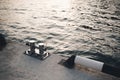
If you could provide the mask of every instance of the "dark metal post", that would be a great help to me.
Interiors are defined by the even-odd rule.
[[[38,44],[39,46],[39,53],[42,57],[44,54],[44,43],[40,43]]]
[[[30,54],[34,54],[35,52],[35,42],[37,42],[33,40],[29,42],[30,44]]]

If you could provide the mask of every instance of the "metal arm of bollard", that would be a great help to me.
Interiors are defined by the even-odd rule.
[[[35,45],[36,41],[32,40],[26,43],[26,45],[30,46],[30,49],[27,51],[25,51],[25,54],[36,57],[42,60],[43,60],[50,56],[50,54],[45,51],[47,50],[46,47],[45,48],[44,43],[39,43],[38,46]]]

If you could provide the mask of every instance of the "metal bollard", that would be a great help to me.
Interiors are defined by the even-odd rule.
[[[39,53],[41,56],[44,55],[44,50],[45,52],[44,47],[45,49],[44,43],[40,43],[38,44],[39,46]]]
[[[29,42],[30,50],[30,54],[34,54],[35,52],[35,45],[36,41],[32,40],[30,41]]]
[[[25,54],[39,59],[42,60],[43,60],[50,56],[50,54],[46,52],[46,46],[45,48],[44,43],[40,43],[37,45],[36,46],[36,41],[32,40],[31,40],[27,43],[25,44],[31,47],[30,48],[30,49],[26,51],[25,50]]]

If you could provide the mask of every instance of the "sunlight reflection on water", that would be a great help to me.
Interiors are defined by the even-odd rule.
[[[119,37],[120,31],[120,17],[119,12],[120,14],[120,9],[119,4],[120,6],[119,0],[33,0],[35,1],[29,0],[0,0],[0,28],[1,33],[8,35],[8,37],[13,39],[14,40],[21,41],[34,39],[38,41],[42,40],[46,42],[51,52],[70,54],[79,54],[87,56],[92,57],[92,58],[98,56],[100,58],[106,55],[112,57],[109,59],[120,57],[119,55],[120,51],[120,35]],[[105,60],[103,58],[99,60]]]

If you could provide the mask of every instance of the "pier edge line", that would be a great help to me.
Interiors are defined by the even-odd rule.
[[[65,66],[69,68],[74,68],[76,63],[77,64],[78,64],[91,68],[102,72],[105,73],[118,77],[120,77],[120,69],[116,67],[110,65],[99,61],[94,60],[79,56],[75,55],[73,55],[67,59],[64,63],[64,67]]]

